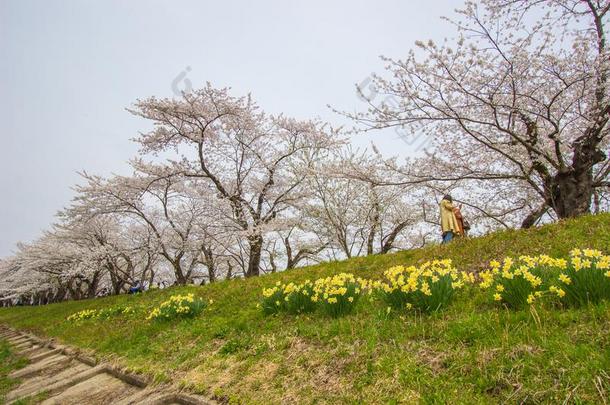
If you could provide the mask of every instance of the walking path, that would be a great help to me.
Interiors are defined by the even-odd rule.
[[[51,341],[44,341],[32,335],[24,333],[0,326],[0,338],[5,339],[12,345],[15,352],[29,359],[28,366],[10,373],[9,377],[19,379],[20,384],[8,394],[5,399],[8,405],[24,398],[42,395],[46,398],[39,403],[46,405],[55,404],[69,405],[84,404],[100,405],[105,404],[127,405],[132,404],[155,405],[183,404],[194,405],[210,405],[214,403],[201,397],[183,393],[171,387],[165,386],[149,387],[146,381],[137,376],[125,373],[107,364],[96,364],[95,360],[79,355],[74,349],[56,344]]]

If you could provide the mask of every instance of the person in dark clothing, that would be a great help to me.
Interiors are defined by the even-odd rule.
[[[132,286],[129,290],[129,294],[133,294],[142,292],[143,291],[143,287],[140,281],[139,280],[134,284]]]

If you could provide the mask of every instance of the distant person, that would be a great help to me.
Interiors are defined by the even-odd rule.
[[[463,237],[467,236],[467,232],[470,228],[469,222],[465,220],[461,211],[461,204],[458,206],[454,206],[453,211],[457,221],[458,227],[458,234]]]
[[[449,195],[445,195],[440,203],[440,212],[442,235],[442,243],[445,244],[449,242],[458,234],[460,230],[456,216],[454,212],[454,209],[452,197]]]
[[[143,287],[140,281],[139,280],[135,282],[129,290],[129,294],[134,294],[139,293],[143,291]]]

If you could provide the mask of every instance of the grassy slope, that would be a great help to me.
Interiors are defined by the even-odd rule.
[[[11,372],[25,366],[28,361],[24,358],[19,356],[12,351],[10,345],[6,340],[0,339],[0,402],[3,403],[6,395],[12,388],[18,384],[18,380],[7,377]]]
[[[543,253],[564,256],[572,247],[592,247],[610,251],[610,214],[603,214],[525,231],[506,231],[449,245],[323,264],[248,280],[234,280],[201,287],[185,287],[145,293],[139,296],[123,296],[37,307],[0,309],[0,322],[96,351],[98,355],[151,375],[160,381],[170,378],[178,379],[196,391],[231,401],[251,403],[305,402],[349,403],[360,402],[461,402],[465,403],[512,402],[553,403],[569,398],[570,402],[599,403],[610,398],[610,304],[562,311],[537,307],[535,314],[529,311],[511,312],[494,307],[477,289],[463,290],[447,311],[429,316],[387,314],[381,303],[362,300],[355,314],[341,319],[330,319],[318,314],[297,317],[285,315],[264,317],[256,307],[261,289],[277,282],[299,281],[345,271],[376,279],[390,265],[415,263],[442,257],[451,257],[461,270],[481,269],[491,259],[511,255]],[[214,302],[196,319],[153,324],[144,320],[148,310],[171,295],[188,291]],[[78,310],[127,303],[139,309],[140,315],[72,324],[64,318]]]

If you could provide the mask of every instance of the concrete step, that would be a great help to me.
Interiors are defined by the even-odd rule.
[[[9,401],[29,396],[33,396],[37,394],[45,391],[52,386],[62,382],[67,382],[80,373],[90,370],[92,367],[80,362],[74,362],[74,364],[70,364],[62,371],[48,375],[38,375],[25,380],[20,386],[9,393],[6,398]]]
[[[49,374],[60,371],[67,367],[72,359],[69,357],[62,354],[54,354],[44,359],[31,364],[21,369],[12,372],[9,376],[12,378],[21,378]]]
[[[89,404],[94,405],[113,404],[136,393],[140,388],[128,384],[108,373],[100,373],[88,379],[68,387],[60,393],[42,402],[43,405],[72,405]]]
[[[32,391],[28,396],[32,396],[44,392],[48,396],[53,396],[61,393],[69,387],[91,378],[96,375],[105,372],[106,367],[101,365],[82,371],[66,379],[51,383],[45,386],[44,389]],[[8,395],[16,399],[12,402],[17,402],[25,397],[19,397],[12,392],[21,389],[21,385],[8,394]]]
[[[61,349],[56,349],[46,348],[40,352],[28,357],[30,363],[35,363],[45,359],[52,356],[63,353]]]
[[[33,357],[51,350],[47,346],[43,345],[35,345],[28,349],[20,352],[19,355],[26,357],[30,359]]]
[[[29,341],[25,341],[27,342],[20,343],[14,346],[14,348],[18,351],[23,351],[39,345],[37,342]]]
[[[21,380],[19,385],[6,395],[6,404],[21,403],[22,399],[44,393],[47,399],[41,404],[50,405],[62,404],[71,405],[81,404],[102,405],[108,404],[125,405],[139,404],[146,405],[166,405],[170,404],[193,405],[207,405],[216,403],[198,396],[181,393],[179,389],[169,386],[149,386],[140,377],[128,374],[104,364],[95,365],[95,360],[78,354],[79,352],[69,347],[43,341],[32,335],[5,328],[0,325],[0,338],[9,342],[15,351],[29,360],[28,365],[11,373],[9,377]]]
[[[7,339],[9,343],[13,344],[11,345],[16,345],[24,343],[30,342],[30,340],[28,337],[24,336],[19,336],[15,337]]]

